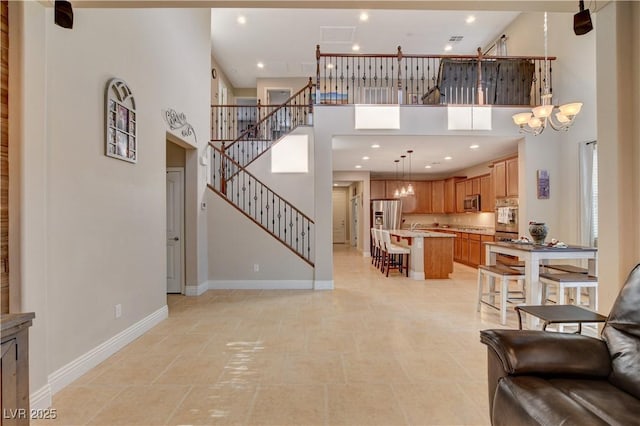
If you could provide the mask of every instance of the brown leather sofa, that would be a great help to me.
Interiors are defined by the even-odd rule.
[[[612,309],[602,333],[602,340],[581,335],[530,330],[481,330],[481,341],[488,346],[488,376],[490,416],[493,425],[640,425],[640,263],[631,272]]]

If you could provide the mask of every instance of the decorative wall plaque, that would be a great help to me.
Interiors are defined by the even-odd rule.
[[[135,104],[135,100],[130,89],[124,81],[117,78],[110,80],[107,84],[105,95],[105,103],[106,119],[105,123],[106,131],[106,146],[105,154],[111,157],[134,163],[136,163],[138,158],[137,133],[137,121]]]
[[[180,130],[183,137],[193,136],[193,137],[197,145],[197,137],[194,129],[192,125],[188,122],[184,113],[179,113],[173,109],[163,110],[163,116],[168,125],[171,130]]]

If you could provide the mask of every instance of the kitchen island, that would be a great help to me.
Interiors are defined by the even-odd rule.
[[[407,230],[391,230],[390,233],[395,239],[397,244],[405,246],[411,249],[409,267],[409,277],[416,280],[433,279],[446,279],[453,270],[454,239],[456,235],[447,233],[418,230],[413,231]]]

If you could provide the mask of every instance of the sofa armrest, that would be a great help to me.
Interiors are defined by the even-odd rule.
[[[604,341],[586,336],[574,334],[529,330],[483,330],[481,334],[481,341],[494,351],[502,366],[504,373],[511,375],[552,375],[598,377],[607,377],[611,371],[611,361],[609,352]]]

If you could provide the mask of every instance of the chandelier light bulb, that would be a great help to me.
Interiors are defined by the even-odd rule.
[[[565,115],[561,112],[557,112],[555,116],[558,122],[562,124],[565,124],[570,122],[571,120]]]
[[[534,107],[532,111],[534,116],[538,118],[546,118],[550,116],[552,111],[554,107],[553,105],[540,105],[542,106]]]
[[[514,123],[519,126],[522,126],[528,123],[532,115],[529,111],[524,113],[519,113],[512,116]]]
[[[560,106],[559,109],[562,114],[567,117],[571,117],[577,115],[580,111],[583,103],[577,102],[576,103],[572,103],[566,104]]]
[[[410,182],[407,187],[407,195],[415,195],[414,189],[412,184]]]
[[[539,118],[535,117],[533,117],[529,120],[528,124],[532,129],[536,129],[542,126],[542,122]]]

